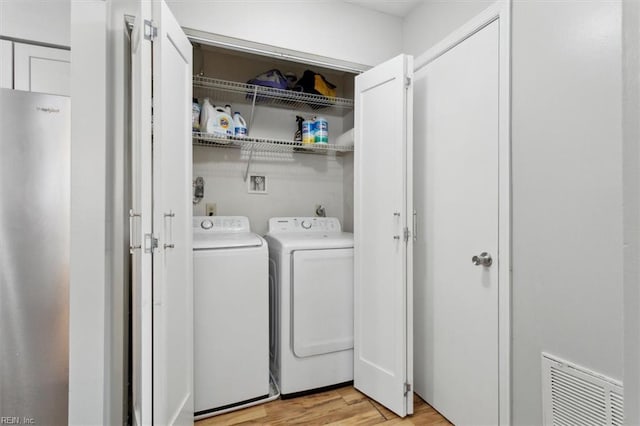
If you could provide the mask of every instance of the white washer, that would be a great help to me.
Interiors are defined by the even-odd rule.
[[[205,217],[193,217],[194,307],[194,381],[195,415],[203,417],[207,414],[267,397],[269,393],[269,336],[268,251],[266,241],[250,231],[248,217]]]
[[[272,218],[269,222],[269,232],[265,238],[269,246],[270,264],[269,268],[271,307],[271,369],[283,397],[292,396],[314,390],[353,381],[353,234],[342,231],[338,218],[301,217],[296,218]]]

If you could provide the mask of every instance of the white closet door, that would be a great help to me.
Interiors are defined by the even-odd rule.
[[[192,68],[192,46],[164,1],[153,1],[153,21],[158,30],[153,42],[153,224],[159,245],[154,254],[153,301],[154,423],[163,425],[176,424],[192,424],[194,413],[193,384],[193,344],[192,213],[192,146],[191,142]]]
[[[412,195],[412,84],[413,57],[401,55],[356,77],[355,120],[355,154],[354,175],[355,185],[354,208],[355,274],[354,291],[355,310],[354,323],[354,386],[399,415],[404,416],[413,412],[412,371],[413,364],[412,329],[412,248],[411,225],[413,216]]]
[[[61,49],[18,43],[14,43],[14,89],[20,90],[59,95],[70,96],[70,51]]]
[[[135,424],[193,424],[193,298],[191,220],[191,45],[163,1],[141,1],[132,39],[132,129],[133,218],[131,222],[132,238],[133,252],[133,399]]]
[[[152,417],[153,397],[153,358],[152,347],[153,341],[152,318],[152,254],[145,245],[145,235],[152,235],[152,144],[151,140],[152,106],[152,65],[151,42],[144,37],[144,17],[151,17],[151,3],[141,2],[132,34],[131,48],[132,60],[132,79],[131,83],[132,99],[132,151],[131,155],[132,197],[130,224],[132,283],[132,359],[133,420],[134,425],[151,425],[153,421]]]
[[[0,40],[0,88],[13,89],[13,49],[12,42],[7,40]]]

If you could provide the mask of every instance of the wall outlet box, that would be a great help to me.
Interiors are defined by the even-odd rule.
[[[253,194],[268,194],[267,185],[267,175],[250,175],[248,181],[248,193]]]
[[[216,216],[217,214],[217,204],[215,203],[206,203],[205,207],[206,211],[206,216]]]

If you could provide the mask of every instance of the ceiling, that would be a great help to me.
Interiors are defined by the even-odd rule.
[[[361,7],[376,10],[388,14],[400,17],[404,17],[417,5],[423,2],[423,0],[345,0],[346,2],[355,4]]]

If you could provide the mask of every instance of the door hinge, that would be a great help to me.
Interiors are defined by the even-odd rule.
[[[157,36],[157,27],[152,24],[154,23],[150,20],[145,20],[144,23],[144,38],[147,40],[153,41]]]
[[[410,87],[412,82],[412,81],[411,77],[405,77],[405,87]]]
[[[153,253],[153,252],[157,247],[158,249],[158,238],[157,238],[152,234],[145,234],[144,243],[144,249],[145,253]]]
[[[411,392],[412,388],[411,384],[407,383],[404,383],[404,394],[405,396],[408,395],[409,392]]]
[[[405,242],[408,242],[410,237],[410,232],[408,227],[405,227],[403,231],[404,239]]]

